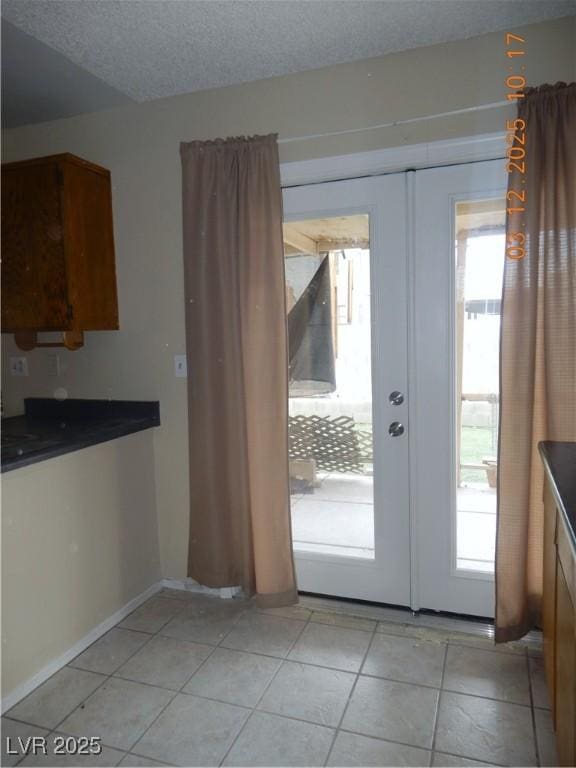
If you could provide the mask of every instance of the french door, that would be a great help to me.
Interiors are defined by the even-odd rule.
[[[284,189],[284,234],[290,357],[290,466],[294,550],[300,591],[484,616],[493,616],[493,568],[495,525],[496,440],[498,425],[498,359],[499,305],[504,254],[504,172],[501,160]]]
[[[409,492],[406,389],[407,385],[406,234],[405,178],[403,174],[306,186],[284,190],[284,232],[291,375],[289,407],[293,537],[299,590],[404,605],[410,604]]]
[[[413,267],[411,356],[414,374],[411,383],[411,513],[414,520],[412,550],[418,574],[412,589],[413,604],[425,608],[481,616],[494,616],[494,556],[496,525],[496,495],[499,382],[498,357],[502,279],[505,255],[506,176],[503,160],[422,170],[414,174],[415,247]]]

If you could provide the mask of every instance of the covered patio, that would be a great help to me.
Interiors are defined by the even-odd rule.
[[[293,538],[295,550],[349,557],[374,558],[374,517],[372,477],[349,474],[331,473],[320,473],[315,487],[305,493],[296,491],[291,496]],[[457,567],[465,569],[492,572],[494,567],[494,551],[496,512],[495,507],[495,489],[488,487],[460,487],[457,492],[456,545]]]

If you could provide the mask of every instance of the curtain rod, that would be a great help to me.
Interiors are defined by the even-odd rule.
[[[279,145],[315,139],[324,138],[369,131],[398,126],[451,116],[472,112],[486,110],[508,105],[509,101],[500,101],[482,105],[474,106],[432,115],[411,118],[365,127],[357,128],[286,138],[277,140]]]

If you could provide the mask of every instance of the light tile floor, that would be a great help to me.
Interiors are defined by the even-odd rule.
[[[3,765],[99,766],[391,766],[556,765],[556,757],[541,654],[534,642],[495,647],[488,637],[456,631],[465,625],[429,620],[425,627],[410,614],[389,611],[392,621],[377,621],[383,610],[358,605],[358,617],[350,604],[342,614],[306,597],[297,607],[262,611],[246,601],[227,601],[165,588],[9,711],[2,721]],[[51,746],[59,735],[101,737],[103,754],[79,756],[35,755],[6,755],[6,736],[14,748],[29,736],[45,736]]]

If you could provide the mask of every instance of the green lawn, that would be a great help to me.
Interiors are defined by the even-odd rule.
[[[461,460],[464,463],[481,463],[484,458],[496,455],[496,450],[492,448],[491,428],[473,427],[462,427]],[[487,483],[487,476],[484,470],[463,469],[461,475],[462,482]],[[370,433],[372,429],[372,425],[360,424],[357,427],[359,431],[364,431]]]

